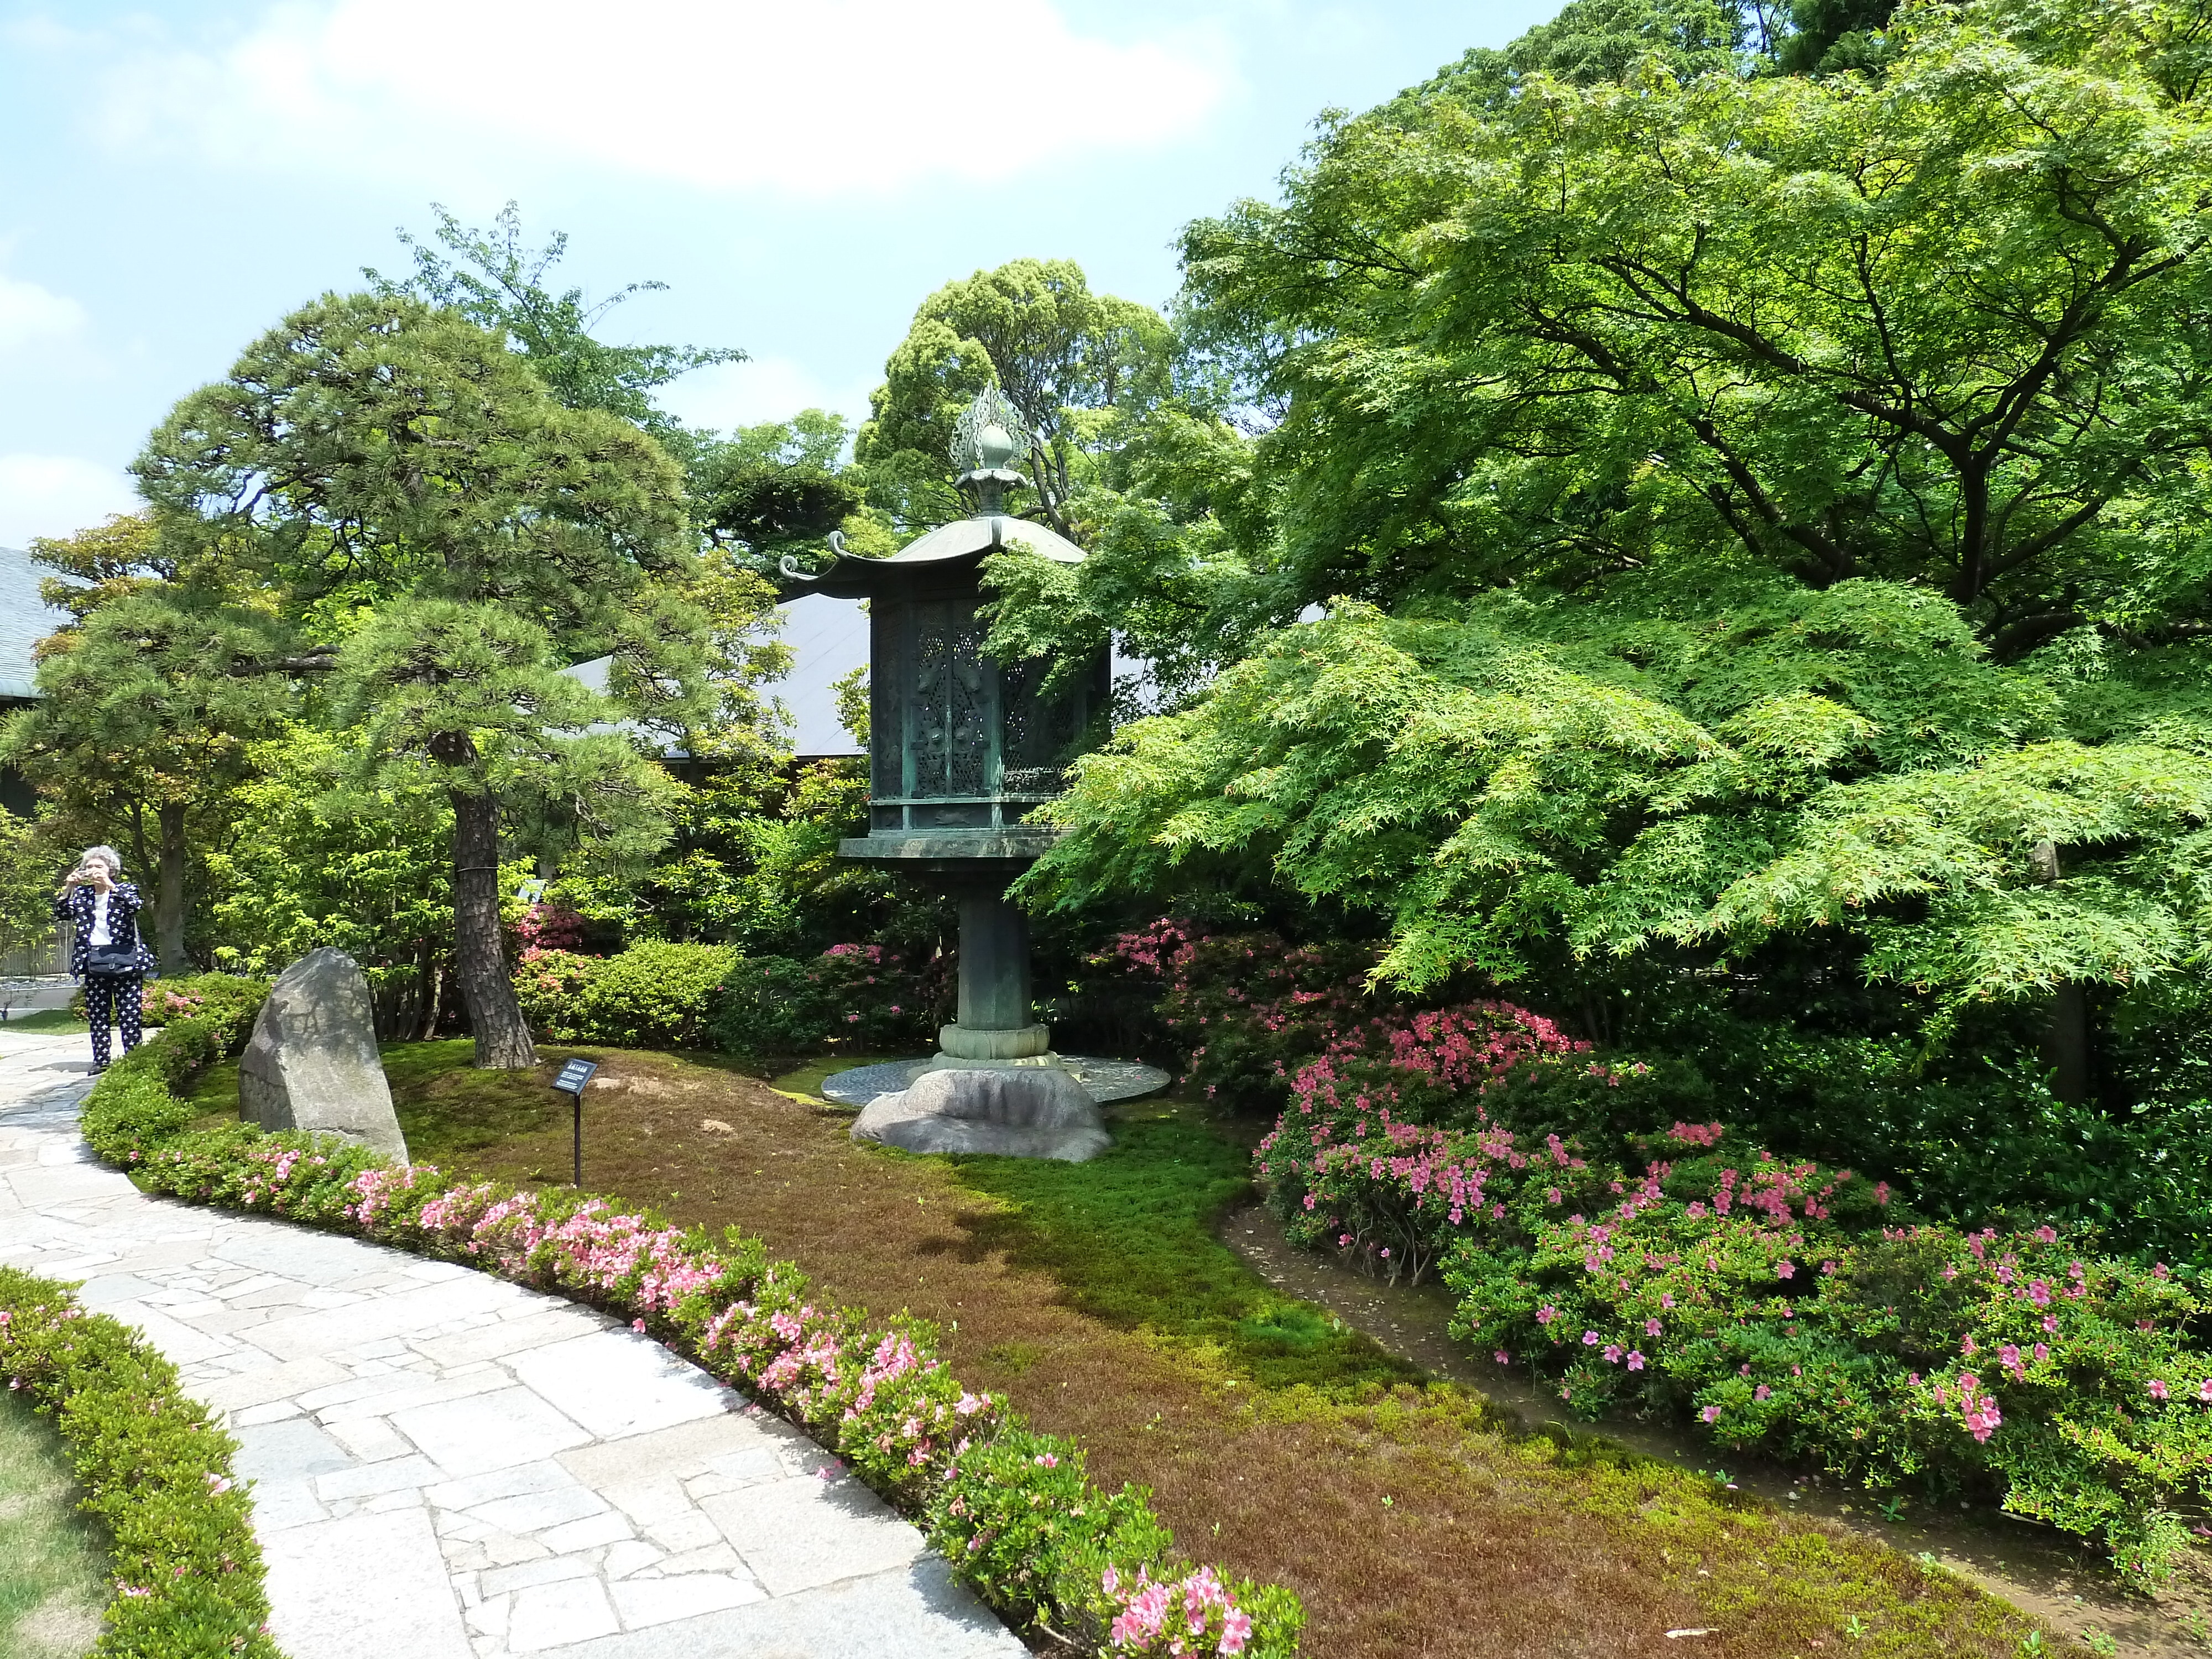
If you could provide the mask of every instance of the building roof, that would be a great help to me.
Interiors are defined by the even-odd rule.
[[[67,612],[44,604],[39,592],[40,580],[50,573],[33,562],[26,550],[0,548],[0,700],[25,700],[37,697],[33,653],[37,641],[70,620]]]

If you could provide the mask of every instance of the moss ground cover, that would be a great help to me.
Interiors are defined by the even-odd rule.
[[[1308,1605],[1307,1651],[1333,1656],[1676,1653],[1667,1630],[1714,1628],[1700,1652],[1809,1658],[1822,1648],[1864,1654],[2010,1656],[2030,1632],[2012,1610],[1904,1559],[1719,1493],[1693,1476],[1613,1450],[1506,1434],[1465,1390],[1412,1384],[1404,1368],[1317,1310],[1285,1301],[1211,1238],[1212,1214],[1243,1188],[1243,1152],[1194,1105],[1146,1106],[1119,1125],[1116,1151],[1087,1167],[923,1160],[851,1144],[844,1115],[811,1107],[712,1059],[594,1050],[604,1067],[585,1109],[589,1184],[707,1226],[742,1225],[844,1300],[936,1321],[949,1361],[971,1385],[1001,1389],[1036,1428],[1081,1439],[1099,1484],[1148,1483],[1162,1520],[1233,1570],[1289,1583]],[[534,1074],[453,1076],[466,1045],[408,1045],[386,1060],[414,1154],[483,1177],[531,1181],[566,1168],[567,1106],[547,1085],[558,1051]],[[481,1108],[508,1127],[495,1141],[469,1115]]]
[[[38,1418],[18,1391],[0,1393],[0,1650],[21,1659],[73,1659],[89,1650],[98,1633],[100,1608],[106,1600],[105,1549],[95,1528],[74,1510],[77,1494],[64,1449],[52,1425]]]

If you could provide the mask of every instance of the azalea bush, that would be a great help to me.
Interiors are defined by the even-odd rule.
[[[1987,1503],[2099,1541],[2130,1575],[2154,1580],[2168,1571],[2212,1494],[2212,1357],[2193,1336],[2208,1304],[2197,1269],[2102,1249],[2090,1224],[2017,1218],[1968,1227],[1913,1206],[1887,1179],[1773,1146],[1723,1117],[1687,1109],[1711,1095],[1682,1062],[1609,1054],[1532,1010],[1493,997],[1424,1008],[1365,990],[1358,948],[1297,949],[1279,939],[1164,921],[1118,939],[1109,959],[1158,989],[1163,1018],[1189,1046],[1188,1075],[1218,1097],[1267,1101],[1279,1115],[1255,1153],[1255,1173],[1293,1241],[1397,1280],[1442,1276],[1456,1297],[1454,1334],[1498,1363],[1533,1372],[1580,1415],[1630,1412],[1686,1419],[1727,1449],[1754,1451],[1912,1498]]]
[[[1295,1653],[1304,1612],[1288,1590],[1229,1579],[1182,1558],[1139,1488],[1104,1493],[1084,1477],[1080,1455],[1060,1442],[1040,1455],[1002,1397],[963,1388],[935,1351],[935,1330],[918,1320],[872,1321],[820,1297],[792,1264],[769,1261],[761,1243],[729,1229],[718,1237],[583,1194],[455,1181],[430,1164],[392,1165],[367,1149],[237,1125],[197,1132],[173,1089],[236,1040],[237,1022],[182,1019],[104,1073],[85,1103],[85,1134],[98,1156],[125,1168],[143,1188],[337,1231],[469,1266],[604,1309],[662,1341],[801,1427],[879,1492],[922,1523],[959,1575],[1018,1625],[1050,1630],[1102,1653],[1217,1652],[1283,1657]],[[1116,1586],[1201,1584],[1198,1648],[1188,1613],[1173,1630],[1144,1603],[1135,1626]],[[1054,1474],[1050,1514],[1034,1472]]]
[[[2124,1571],[2150,1580],[2168,1572],[2212,1491],[2212,1359],[2191,1334],[2208,1304],[2193,1281],[2166,1267],[2096,1253],[2051,1227],[1969,1231],[1917,1218],[1887,1183],[1812,1160],[1780,1158],[1711,1121],[1621,1136],[1632,1157],[1598,1156],[1583,1138],[1515,1116],[1548,1073],[1633,1093],[1637,1068],[1604,1061],[1528,1011],[1494,1002],[1371,1024],[1343,1036],[1289,1079],[1291,1103],[1257,1152],[1257,1170],[1293,1239],[1395,1275],[1441,1272],[1458,1299],[1453,1332],[1502,1364],[1532,1370],[1582,1415],[1628,1409],[1689,1418],[1722,1445],[1810,1464],[1856,1484],[1926,1498],[1979,1500],[2100,1541]]]
[[[0,1267],[0,1378],[54,1420],[84,1496],[82,1507],[99,1521],[110,1546],[115,1591],[92,1654],[100,1659],[215,1659],[216,1655],[281,1659],[264,1623],[269,1614],[261,1554],[252,1528],[250,1500],[232,1469],[235,1444],[183,1390],[174,1366],[129,1328],[109,1316],[86,1313],[62,1285],[12,1268]]]
[[[271,982],[269,979],[218,972],[145,981],[142,994],[142,1024],[149,1029],[167,1024],[173,1019],[215,1015],[228,1022],[243,1017],[249,1024],[267,996]]]

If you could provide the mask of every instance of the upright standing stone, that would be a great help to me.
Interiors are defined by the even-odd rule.
[[[368,1146],[389,1158],[405,1162],[407,1152],[377,1048],[369,988],[354,959],[335,948],[323,946],[289,966],[277,979],[257,1019],[251,1041],[240,1061],[240,1116],[268,1131],[293,1130],[333,1136]]]

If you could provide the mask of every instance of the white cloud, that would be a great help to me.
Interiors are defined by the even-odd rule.
[[[79,458],[16,453],[0,455],[0,545],[22,547],[33,537],[63,537],[100,523],[111,514],[135,511],[140,506],[129,477],[116,469]]]
[[[190,137],[225,159],[319,169],[336,166],[398,182],[454,184],[457,175],[588,167],[718,189],[768,188],[800,196],[885,191],[933,176],[985,182],[1021,175],[1075,154],[1169,140],[1191,133],[1227,91],[1226,48],[1210,33],[1120,43],[1075,32],[1047,0],[324,0],[275,6],[244,36],[215,52],[171,46],[135,56],[112,76],[106,118],[116,137],[143,143]]]
[[[30,344],[62,339],[75,334],[87,320],[84,310],[75,300],[54,293],[33,283],[17,281],[0,274],[0,350],[8,350]]]
[[[692,371],[655,394],[662,407],[688,424],[727,431],[732,428],[786,419],[804,410],[814,407],[843,414],[856,425],[867,416],[872,380],[842,388],[830,386],[794,359],[770,356]]]

